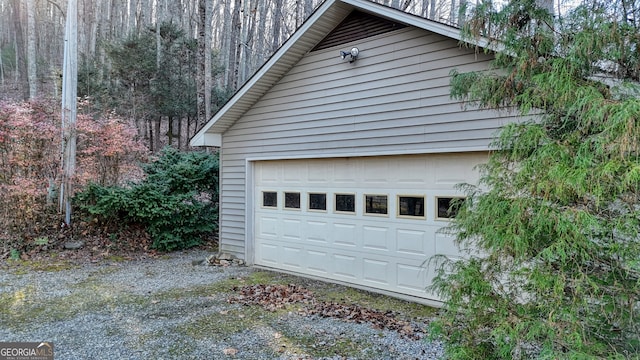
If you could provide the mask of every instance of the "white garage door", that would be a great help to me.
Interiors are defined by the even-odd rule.
[[[363,287],[426,299],[436,299],[435,295],[425,292],[434,275],[434,269],[425,263],[435,254],[444,254],[454,258],[460,256],[451,236],[437,231],[448,223],[450,201],[462,195],[454,186],[460,183],[477,183],[478,176],[474,166],[487,160],[486,153],[449,154],[294,160],[262,161],[254,162],[254,234],[255,264],[262,266],[344,282]]]

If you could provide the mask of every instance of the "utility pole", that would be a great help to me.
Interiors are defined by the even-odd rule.
[[[60,192],[60,212],[64,212],[65,216],[64,222],[68,227],[71,223],[71,199],[73,195],[73,183],[75,174],[76,156],[76,143],[77,133],[76,129],[77,107],[77,6],[77,0],[68,0],[64,45],[63,75],[62,94],[62,125],[63,147],[63,174]]]

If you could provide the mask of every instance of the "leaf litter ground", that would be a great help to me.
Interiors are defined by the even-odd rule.
[[[310,290],[295,284],[282,285],[276,284],[256,284],[233,288],[239,295],[232,296],[227,300],[231,303],[238,303],[246,305],[259,305],[269,311],[274,311],[285,308],[294,304],[300,304],[305,305],[298,312],[302,315],[316,315],[327,318],[335,318],[350,322],[361,323],[369,323],[376,329],[384,329],[396,331],[405,337],[417,340],[424,336],[424,331],[419,327],[406,320],[398,319],[396,314],[391,311],[384,312],[367,308],[354,304],[345,304],[334,302],[318,301]]]

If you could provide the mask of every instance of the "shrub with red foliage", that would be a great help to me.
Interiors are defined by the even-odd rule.
[[[137,131],[135,127],[117,116],[114,111],[88,121],[83,117],[78,122],[78,138],[77,161],[78,172],[76,172],[77,182],[81,185],[92,182],[105,186],[116,185],[121,185],[125,182],[141,178],[143,173],[138,163],[146,156],[148,150],[142,142],[137,141]]]
[[[52,100],[39,99],[26,102],[13,103],[9,102],[0,103],[0,228],[4,229],[4,233],[0,233],[4,250],[0,252],[0,257],[10,247],[20,247],[20,242],[36,236],[43,231],[59,225],[56,220],[57,199],[55,190],[59,188],[62,170],[62,133],[59,103]],[[147,150],[137,138],[135,127],[131,123],[119,118],[113,112],[95,117],[79,114],[77,120],[77,158],[75,188],[80,191],[87,182],[95,182],[106,185],[121,184],[125,181],[140,176],[139,162],[147,155]]]

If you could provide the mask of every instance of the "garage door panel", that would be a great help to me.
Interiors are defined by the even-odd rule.
[[[303,165],[307,170],[308,177],[307,179],[307,183],[322,184],[328,184],[329,180],[329,164],[325,162],[313,162]]]
[[[392,156],[384,157],[260,161],[254,163],[254,196],[253,203],[255,264],[353,284],[359,286],[429,299],[437,300],[436,296],[426,291],[435,274],[435,265],[428,262],[433,255],[442,254],[455,259],[463,256],[455,245],[453,236],[439,231],[450,223],[436,217],[436,198],[462,195],[454,186],[460,182],[476,183],[478,175],[472,168],[486,158],[486,154]],[[424,197],[424,216],[397,216],[398,195]],[[364,200],[366,195],[384,195],[387,199],[387,214],[365,214]],[[353,194],[355,201],[355,212],[335,212],[335,194]],[[308,209],[308,193],[326,193],[326,210],[316,211]],[[278,192],[278,205],[269,208],[261,207],[262,191]],[[284,192],[300,192],[299,208],[284,208]]]
[[[396,234],[396,252],[403,254],[426,256],[427,254],[428,242],[428,232],[420,230],[397,229]]]
[[[413,159],[413,158],[397,162],[393,173],[395,178],[395,182],[401,187],[428,188],[434,181],[434,172],[430,170],[429,161],[425,161],[425,158]]]
[[[309,242],[315,243],[319,243],[328,244],[328,238],[329,227],[328,223],[324,221],[306,220],[306,228],[305,226],[306,240]]]
[[[388,187],[394,179],[390,178],[390,174],[393,174],[390,167],[391,163],[388,161],[381,159],[370,159],[370,161],[366,162],[363,167],[363,171],[361,173],[362,183],[366,186],[376,185],[381,186]]]
[[[367,283],[371,285],[380,286],[387,288],[391,286],[391,279],[393,279],[392,271],[392,267],[391,263],[387,260],[382,260],[367,258],[363,258],[363,280]]]
[[[333,244],[340,247],[349,247],[354,248],[357,246],[357,242],[356,238],[357,236],[356,225],[347,223],[333,223],[333,232],[331,236],[334,240]]]
[[[298,246],[294,246],[286,245],[282,247],[282,254],[281,252],[282,260],[282,264],[289,268],[293,268],[299,271],[302,267],[302,262],[304,258],[302,255],[304,250]]]
[[[288,240],[301,241],[302,237],[301,236],[302,231],[301,228],[301,220],[297,219],[285,218],[282,223],[283,225],[283,237],[287,238]]]
[[[331,268],[333,269],[332,274],[341,280],[346,280],[357,281],[357,279],[361,278],[360,273],[361,262],[355,255],[351,255],[351,253],[334,253],[332,257],[332,264]]]
[[[307,264],[307,269],[311,274],[318,275],[327,275],[329,272],[328,268],[330,256],[326,251],[315,250],[311,249],[307,249],[306,256],[305,260]]]
[[[280,167],[263,167],[259,173],[259,179],[261,184],[265,185],[274,184],[278,184],[281,179],[281,174]]]
[[[435,234],[435,253],[442,254],[451,257],[458,257],[462,254],[459,248],[454,242],[454,237],[450,235],[440,234]]]
[[[468,181],[467,179],[475,177],[475,173],[474,166],[478,164],[467,156],[455,155],[444,156],[440,155],[435,158],[433,166],[439,170],[435,174],[435,185],[443,185],[454,186],[461,182]]]
[[[398,288],[409,290],[413,292],[424,292],[427,285],[426,280],[426,275],[428,270],[424,267],[419,265],[403,264],[396,264],[396,283]]]
[[[352,159],[344,159],[336,161],[333,167],[333,171],[334,175],[333,180],[334,185],[340,185],[355,184],[357,181],[357,176],[359,169],[359,162]]]
[[[279,226],[279,221],[277,217],[260,216],[258,224],[259,224],[257,233],[262,237],[278,237],[278,232],[277,230]]]
[[[294,164],[290,164],[284,163],[282,170],[282,182],[286,184],[294,186],[297,185],[302,185],[304,182],[304,178],[306,178],[306,168],[298,166]]]
[[[256,250],[256,261],[258,261],[262,264],[267,265],[276,266],[280,263],[279,254],[279,245],[263,242],[261,242],[258,246]]]
[[[389,227],[376,226],[364,225],[362,233],[363,234],[363,238],[362,242],[365,249],[374,251],[387,252],[389,251]]]

